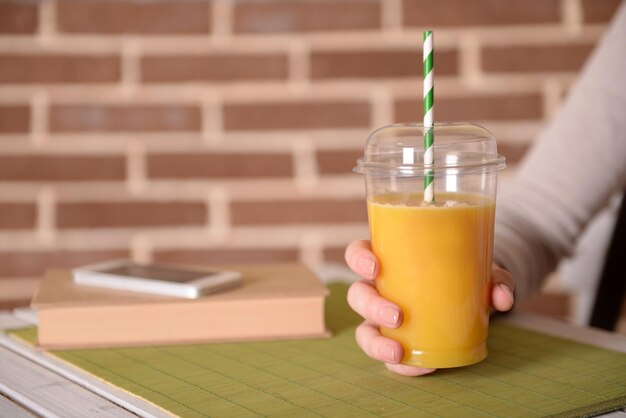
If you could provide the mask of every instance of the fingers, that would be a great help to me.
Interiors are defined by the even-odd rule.
[[[397,364],[402,360],[403,354],[403,349],[400,343],[394,340],[384,337],[380,335],[377,327],[371,323],[366,321],[356,328],[356,339],[357,343],[368,356],[374,359],[388,363]]]
[[[492,291],[492,304],[495,309],[499,311],[507,311],[511,309],[514,303],[514,295],[515,283],[511,274],[507,271],[494,264],[492,271],[492,280],[493,284]]]
[[[356,339],[359,346],[368,356],[376,360],[383,361],[389,370],[398,374],[406,376],[419,376],[433,372],[435,369],[420,368],[399,364],[403,357],[403,346],[398,342],[380,335],[377,324],[390,328],[396,328],[402,324],[402,313],[398,306],[381,297],[372,285],[365,280],[354,283],[350,286],[347,297],[349,305],[359,314],[367,320],[356,329]],[[355,241],[348,246],[345,254],[348,265],[356,272],[369,279],[374,279],[378,273],[378,269],[375,257],[371,251],[368,241]],[[373,270],[367,270],[373,273],[366,276],[367,271],[361,271],[359,264],[359,257],[370,257],[375,266]]]
[[[396,328],[401,325],[403,318],[400,308],[395,304],[379,296],[378,292],[371,285],[364,281],[360,281],[352,284],[348,291],[347,300],[352,309],[367,320],[375,324],[390,328]]]
[[[423,375],[431,373],[437,369],[429,368],[423,368],[405,365],[403,364],[392,364],[386,363],[385,365],[387,369],[391,371],[401,375],[414,377]]]
[[[377,276],[379,272],[379,264],[377,259],[371,249],[370,240],[357,240],[349,244],[345,252],[345,260],[349,267],[356,273],[369,280],[374,280]]]
[[[403,349],[400,343],[382,336],[375,325],[366,321],[358,327],[356,331],[356,337],[357,343],[368,356],[376,360],[384,362],[387,369],[398,374],[406,376],[418,376],[431,373],[436,369],[422,368],[399,364],[403,356]]]

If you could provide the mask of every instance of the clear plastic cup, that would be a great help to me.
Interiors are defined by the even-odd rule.
[[[479,125],[464,123],[452,123],[435,125],[434,156],[434,203],[423,202],[425,168],[423,162],[423,126],[419,124],[396,124],[377,129],[368,139],[363,158],[358,160],[355,172],[365,175],[369,224],[373,251],[380,261],[380,273],[375,285],[383,297],[398,304],[403,311],[404,319],[402,326],[396,329],[381,328],[382,335],[400,341],[405,350],[402,363],[419,367],[440,368],[463,366],[481,361],[488,354],[486,345],[490,300],[490,286],[497,177],[497,172],[505,167],[504,156],[498,155],[495,139],[491,133]]]

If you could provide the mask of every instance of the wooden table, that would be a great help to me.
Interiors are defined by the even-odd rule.
[[[0,334],[0,417],[29,417],[33,416],[58,417],[80,417],[96,415],[104,417],[130,417],[134,416],[151,417],[169,417],[169,414],[144,401],[94,378],[83,372],[3,334]],[[533,330],[626,353],[626,337],[594,329],[578,327],[550,318],[528,314],[514,314],[497,320]],[[32,311],[25,309],[11,311],[0,311],[0,329],[4,330],[24,327],[36,323],[36,316]],[[622,410],[603,415],[605,417],[626,418],[626,412]]]

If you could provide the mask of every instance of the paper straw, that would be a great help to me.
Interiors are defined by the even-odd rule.
[[[433,144],[434,140],[434,86],[433,81],[434,71],[433,48],[433,35],[432,31],[424,31],[423,54],[423,91],[424,117],[423,121],[424,135],[424,202],[434,202],[434,174],[433,170],[434,160]]]

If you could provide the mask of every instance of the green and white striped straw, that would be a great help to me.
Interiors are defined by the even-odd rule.
[[[424,117],[423,121],[424,135],[424,202],[433,202],[435,198],[434,195],[434,173],[433,169],[434,161],[434,152],[433,148],[434,136],[434,86],[433,82],[434,72],[433,47],[433,35],[432,31],[424,31],[423,52],[423,93]]]

